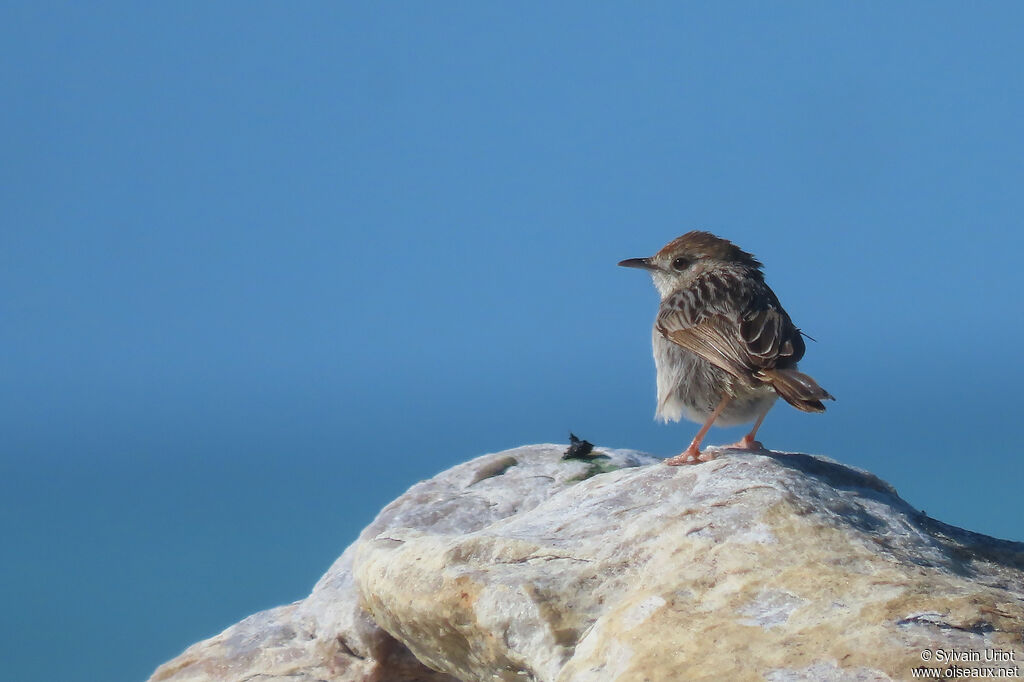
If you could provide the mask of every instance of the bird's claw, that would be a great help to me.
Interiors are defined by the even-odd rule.
[[[723,446],[724,449],[735,449],[751,451],[765,451],[766,449],[761,442],[747,437],[745,437],[737,442],[730,445]]]
[[[716,454],[708,450],[701,452],[698,448],[691,447],[679,455],[664,460],[665,464],[671,466],[678,466],[688,464],[697,464],[703,462],[707,462],[715,459]]]

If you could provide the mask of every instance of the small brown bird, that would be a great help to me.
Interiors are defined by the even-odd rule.
[[[664,421],[679,421],[682,416],[703,425],[686,450],[665,462],[674,465],[712,460],[714,455],[700,450],[701,442],[712,424],[729,426],[755,421],[752,430],[741,441],[726,447],[753,450],[764,448],[755,438],[757,430],[779,395],[802,412],[824,412],[822,400],[835,399],[809,376],[797,370],[797,363],[803,356],[806,348],[800,332],[764,280],[761,262],[729,241],[703,231],[692,231],[670,242],[651,258],[635,258],[621,261],[617,265],[648,270],[662,299],[653,330],[653,347],[657,373],[658,404],[655,416]]]

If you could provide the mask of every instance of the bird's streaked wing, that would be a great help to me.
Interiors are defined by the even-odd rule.
[[[658,331],[672,342],[700,356],[716,366],[744,381],[752,382],[753,374],[759,370],[792,365],[802,357],[805,347],[799,333],[771,290],[762,281],[752,284],[729,272],[707,272],[700,276],[688,287],[672,294],[664,300],[657,321]]]

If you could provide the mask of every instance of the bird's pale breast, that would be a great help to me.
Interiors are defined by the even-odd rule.
[[[683,418],[702,424],[711,414],[723,396],[729,393],[733,398],[714,424],[721,426],[729,426],[751,422],[768,409],[778,396],[768,385],[751,387],[697,355],[669,341],[655,327],[652,334],[653,350],[657,373],[658,404],[655,417],[664,421],[678,421]]]

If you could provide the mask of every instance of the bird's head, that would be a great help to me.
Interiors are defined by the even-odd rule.
[[[759,273],[762,265],[752,254],[744,251],[731,242],[704,231],[691,231],[669,242],[653,256],[645,258],[632,258],[618,262],[619,266],[644,269],[649,271],[662,298],[688,284],[697,275],[710,267],[719,266],[732,266]]]

